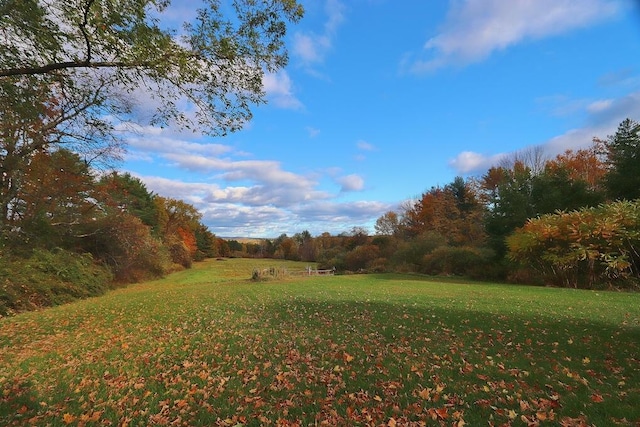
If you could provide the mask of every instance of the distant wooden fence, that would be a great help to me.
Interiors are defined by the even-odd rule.
[[[310,267],[305,268],[307,269],[301,270],[287,270],[289,271],[291,275],[309,276],[320,275],[334,275],[335,273],[335,268],[331,269],[313,269]]]
[[[254,269],[252,276],[254,280],[262,278],[272,277],[275,278],[291,276],[318,276],[335,275],[336,271],[335,268],[331,269],[313,269],[311,266],[301,270],[288,269],[284,267],[270,267],[272,268]]]

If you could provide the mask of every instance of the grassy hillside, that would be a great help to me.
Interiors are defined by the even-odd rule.
[[[316,425],[485,425],[489,419],[496,425],[633,425],[640,420],[640,295],[455,282],[400,275],[365,275],[298,278],[281,281],[249,282],[253,268],[278,265],[271,261],[235,259],[226,261],[211,260],[164,279],[110,292],[105,296],[0,320],[0,425],[100,425],[104,423],[139,425]],[[289,267],[305,268],[306,264],[288,263]]]

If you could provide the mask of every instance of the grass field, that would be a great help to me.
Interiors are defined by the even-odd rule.
[[[249,282],[253,267],[280,266],[272,261],[237,260],[199,262],[194,268],[158,281],[134,285],[100,297],[37,312],[0,319],[0,425],[215,425],[226,426],[259,425],[430,425],[546,425],[579,426],[639,425],[640,421],[640,294],[601,292],[470,283],[401,275],[362,275],[296,278],[282,281]]]

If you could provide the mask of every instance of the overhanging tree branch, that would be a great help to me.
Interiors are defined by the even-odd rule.
[[[196,18],[190,23],[183,23],[184,35],[178,40],[176,32],[159,25],[159,17],[171,0],[84,0],[68,1],[8,0],[0,3],[0,161],[0,228],[10,220],[8,213],[16,190],[34,152],[62,145],[73,151],[94,154],[103,152],[104,147],[119,146],[114,120],[136,121],[132,99],[146,88],[153,103],[143,106],[147,123],[175,126],[217,136],[240,129],[251,117],[250,105],[264,102],[265,93],[261,78],[265,71],[275,72],[286,65],[287,54],[284,42],[286,22],[297,22],[302,16],[303,10],[296,0],[272,0],[265,2],[250,0],[234,0],[232,8],[222,7],[218,1],[202,0]],[[181,109],[185,103],[189,105],[189,113]]]
[[[57,70],[84,68],[90,69],[111,68],[121,68],[125,69],[140,68],[145,68],[158,65],[158,61],[141,61],[137,62],[117,61],[91,62],[85,61],[68,61],[64,62],[53,63],[42,66],[34,67],[23,67],[0,70],[0,77],[6,77],[30,75],[41,75],[50,73]]]
[[[86,54],[85,61],[88,65],[91,61],[92,52],[91,47],[91,43],[87,32],[88,20],[89,11],[95,0],[90,0],[86,3],[83,15],[83,20],[80,26],[80,30],[83,36],[85,42],[86,48]]]

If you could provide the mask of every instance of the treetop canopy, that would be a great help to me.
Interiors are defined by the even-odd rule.
[[[251,0],[235,0],[230,4],[214,0],[201,0],[195,18],[178,28],[167,28],[163,16],[170,6],[170,0],[0,0],[0,84],[35,86],[37,81],[44,81],[56,87],[56,97],[89,84],[119,96],[145,91],[157,106],[149,122],[158,125],[174,124],[217,135],[238,129],[251,115],[248,105],[263,102],[262,76],[265,71],[273,72],[287,64],[287,54],[284,44],[287,21],[295,22],[303,15],[302,7],[294,0],[273,0],[262,2]],[[189,105],[192,113],[184,113],[185,103]]]

